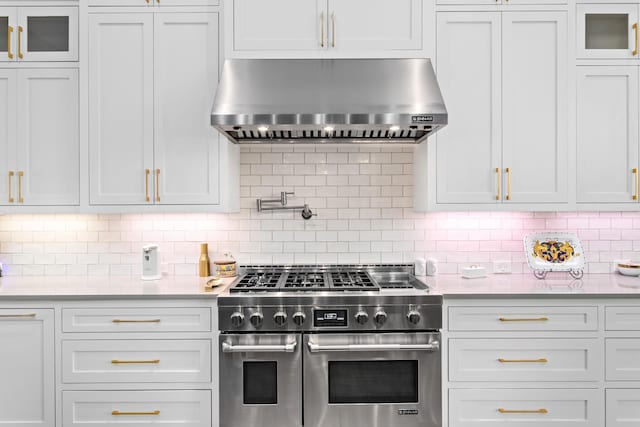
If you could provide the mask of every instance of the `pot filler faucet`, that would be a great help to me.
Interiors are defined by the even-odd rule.
[[[312,216],[317,216],[317,214],[313,213],[307,203],[301,206],[290,206],[287,204],[289,195],[294,195],[294,192],[281,192],[280,198],[268,199],[256,199],[258,212],[266,211],[285,210],[301,210],[301,215],[303,219],[308,220],[312,218]],[[264,206],[265,203],[271,206]],[[277,204],[275,206],[272,204]]]

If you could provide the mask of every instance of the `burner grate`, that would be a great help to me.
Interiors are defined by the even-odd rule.
[[[282,273],[280,272],[259,272],[253,273],[246,274],[238,281],[234,287],[230,289],[230,292],[242,292],[265,291],[275,291],[279,290],[278,286]]]
[[[344,271],[340,272],[330,272],[331,286],[332,290],[351,291],[377,291],[381,289],[376,282],[371,278],[367,272],[363,271]]]
[[[328,287],[324,273],[308,272],[289,272],[284,282],[283,287],[286,291],[296,291],[300,290],[304,291],[309,290],[321,290]]]

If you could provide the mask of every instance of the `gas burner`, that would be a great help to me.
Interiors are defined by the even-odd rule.
[[[342,271],[340,272],[330,272],[331,286],[332,290],[351,291],[379,291],[380,287],[369,275],[366,271]]]
[[[265,291],[278,291],[278,284],[282,275],[282,272],[257,272],[246,274],[238,280],[235,286],[229,292],[242,292]]]
[[[324,273],[306,272],[289,272],[282,286],[286,291],[297,291],[320,290],[328,287],[326,281]]]

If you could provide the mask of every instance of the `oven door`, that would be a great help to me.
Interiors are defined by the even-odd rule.
[[[220,382],[220,427],[257,427],[261,426],[298,427],[302,425],[301,397],[302,393],[302,375],[301,336],[297,334],[256,334],[228,335],[222,334],[220,338],[219,356]]]
[[[304,336],[304,427],[333,427],[338,426],[361,427],[441,427],[441,358],[439,350],[440,333],[362,333],[358,334],[344,333],[340,334],[310,334]]]

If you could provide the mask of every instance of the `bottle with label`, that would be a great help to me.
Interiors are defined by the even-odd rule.
[[[199,277],[208,277],[210,274],[210,260],[208,254],[208,243],[201,243],[201,254],[199,260]]]

